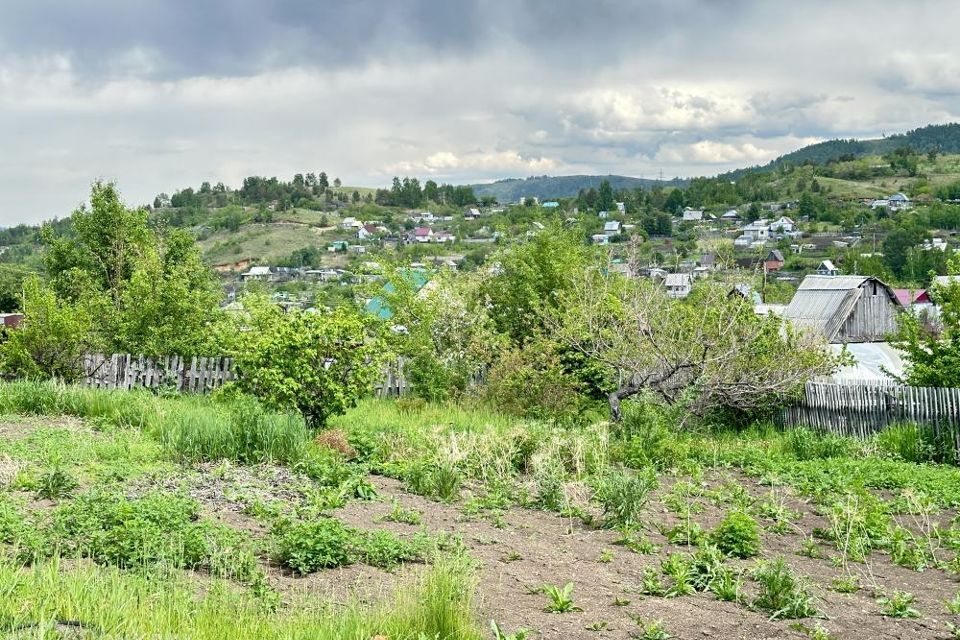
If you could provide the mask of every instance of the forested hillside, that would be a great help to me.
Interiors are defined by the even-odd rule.
[[[489,196],[502,203],[518,201],[522,197],[535,197],[541,200],[576,196],[581,190],[598,188],[603,181],[607,180],[615,190],[643,188],[649,189],[655,186],[684,186],[688,181],[681,179],[674,179],[665,181],[616,175],[601,176],[597,175],[575,175],[571,176],[534,176],[523,179],[515,178],[500,180],[492,183],[469,185],[479,197]]]

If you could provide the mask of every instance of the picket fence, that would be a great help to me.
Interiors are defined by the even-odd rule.
[[[128,390],[136,388],[146,388],[155,389],[165,387],[188,393],[207,393],[220,387],[234,378],[232,370],[233,360],[226,357],[200,357],[186,358],[179,356],[146,357],[127,354],[94,354],[85,356],[83,363],[84,373],[82,384],[89,387]],[[379,397],[388,397],[404,395],[409,391],[410,386],[405,374],[405,360],[401,358],[385,366],[383,377],[374,387],[374,393]]]
[[[781,412],[780,419],[783,427],[805,426],[842,435],[865,438],[893,424],[909,422],[931,426],[938,435],[943,431],[949,431],[960,446],[960,388],[909,387],[890,381],[859,381],[829,382],[811,381],[806,384],[803,398],[796,405],[785,407]]]

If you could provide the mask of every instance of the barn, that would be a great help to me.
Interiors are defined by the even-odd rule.
[[[805,277],[783,315],[797,326],[820,333],[830,343],[849,343],[882,342],[897,329],[897,314],[903,310],[893,290],[879,279],[867,276],[832,276],[810,275]]]

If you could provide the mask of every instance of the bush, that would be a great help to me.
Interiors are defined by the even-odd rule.
[[[371,336],[369,330],[372,319],[342,306],[331,312],[311,312],[293,311],[286,313],[267,301],[246,297],[244,302],[251,314],[251,330],[240,333],[239,343],[235,348],[235,370],[240,388],[259,398],[270,407],[281,410],[294,410],[300,413],[311,427],[322,427],[330,416],[342,414],[373,386],[381,374],[381,362],[385,352],[382,341]]]
[[[387,531],[362,532],[349,528],[333,518],[323,517],[313,521],[280,522],[275,533],[277,544],[277,558],[282,565],[302,575],[308,574],[322,569],[340,567],[359,562],[386,569],[392,569],[407,561],[421,560],[424,552],[424,543],[409,542]]]
[[[298,522],[290,525],[282,526],[277,541],[277,556],[282,565],[304,575],[321,569],[343,566],[351,563],[350,549],[352,542],[352,534],[343,524],[332,518],[322,517],[312,522]]]
[[[558,357],[548,344],[504,350],[487,374],[484,397],[490,405],[508,413],[522,417],[555,421],[561,423],[581,423],[590,401],[583,394],[583,384],[565,372]]]
[[[712,542],[725,554],[740,558],[747,558],[755,556],[760,551],[760,544],[759,527],[755,519],[743,511],[735,510],[727,513],[723,520],[711,534]]]

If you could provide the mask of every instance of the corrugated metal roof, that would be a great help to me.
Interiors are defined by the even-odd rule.
[[[804,278],[797,290],[846,290],[860,287],[869,278],[866,276],[832,276],[809,275]]]
[[[862,285],[869,280],[877,280],[868,276],[829,276],[809,275],[804,278],[783,315],[799,327],[815,331],[823,335],[830,343],[834,340],[845,322],[852,312],[863,292]],[[886,289],[889,296],[896,302],[896,297],[888,286],[878,280],[879,284]]]
[[[671,273],[666,275],[664,282],[665,286],[683,286],[691,284],[691,278],[689,274],[683,273]]]

